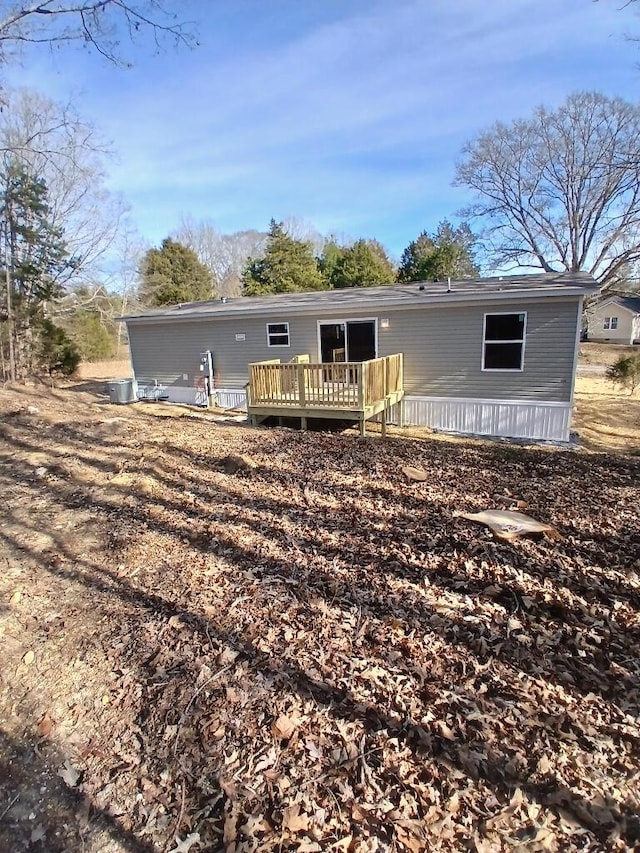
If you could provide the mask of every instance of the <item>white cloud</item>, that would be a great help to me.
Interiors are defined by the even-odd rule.
[[[182,212],[211,216],[223,228],[265,225],[270,215],[299,214],[326,230],[364,230],[385,239],[376,227],[407,220],[408,237],[432,221],[413,221],[420,214],[431,220],[452,214],[461,200],[450,188],[454,162],[463,141],[492,121],[525,115],[538,102],[557,103],[573,89],[587,87],[630,93],[637,89],[636,52],[620,38],[630,18],[607,2],[595,4],[577,0],[419,0],[329,5],[325,22],[282,39],[276,26],[265,30],[262,42],[244,40],[238,21],[226,34],[238,48],[218,59],[213,49],[158,59],[145,67],[152,73],[106,74],[111,88],[96,92],[88,78],[86,100],[113,139],[122,156],[112,175],[113,186],[130,196],[144,229],[155,239],[168,231]],[[272,15],[294,14],[295,0],[274,4]],[[207,24],[215,26],[215,11]]]

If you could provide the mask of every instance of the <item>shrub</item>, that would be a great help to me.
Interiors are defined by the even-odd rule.
[[[40,326],[40,343],[39,358],[40,364],[49,374],[60,373],[66,376],[73,375],[81,360],[81,355],[76,345],[64,330],[49,320],[43,320]]]
[[[90,362],[108,359],[114,356],[116,340],[115,331],[106,327],[98,314],[88,311],[79,311],[69,322],[67,330],[78,348],[82,359]]]
[[[606,375],[609,380],[614,383],[628,389],[631,396],[640,383],[640,354],[628,356],[622,356],[612,365],[606,370]]]

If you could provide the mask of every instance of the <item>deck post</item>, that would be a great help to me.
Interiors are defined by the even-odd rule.
[[[358,408],[364,416],[365,404],[365,384],[367,372],[367,362],[362,362],[357,366],[358,384]]]
[[[302,415],[301,420],[301,430],[306,431],[308,426],[307,417]]]
[[[381,423],[381,434],[384,439],[387,433],[387,407],[386,405],[382,412]]]
[[[297,370],[298,396],[300,406],[305,408],[306,404],[305,372],[305,363],[297,363]]]
[[[404,398],[402,398],[397,402],[398,420],[398,424],[399,428],[404,428]]]
[[[360,436],[365,438],[366,434],[366,422],[364,414],[364,412],[362,412],[360,418]]]

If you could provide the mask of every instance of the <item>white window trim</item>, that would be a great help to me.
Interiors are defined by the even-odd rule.
[[[281,321],[276,322],[275,321],[266,323],[266,335],[268,348],[290,348],[291,346],[289,322]],[[271,335],[283,335],[287,335],[287,344],[277,343],[271,343]],[[270,326],[286,326],[286,332],[270,332]]]
[[[498,311],[485,312],[483,318],[483,328],[481,358],[481,372],[502,373],[510,373],[523,372],[524,370],[528,315],[526,311],[516,311],[515,310],[498,312]],[[523,335],[522,339],[501,340],[494,340],[486,341],[486,320],[487,316],[498,316],[515,315],[513,314],[524,315],[523,331]],[[522,343],[521,356],[520,368],[487,368],[484,366],[485,360],[485,346],[487,343],[492,344],[511,344]]]
[[[611,317],[605,316],[604,319],[603,326],[603,330],[610,330]]]
[[[317,321],[317,342],[318,364],[322,363],[321,334],[321,325],[345,325],[345,336],[346,334],[346,324],[350,322],[374,322],[374,336],[375,358],[379,357],[378,339],[379,323],[378,317],[350,317],[338,319],[322,319]],[[348,349],[348,345],[345,339],[345,348]]]

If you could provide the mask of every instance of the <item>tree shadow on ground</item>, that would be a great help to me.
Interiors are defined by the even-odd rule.
[[[478,550],[476,531],[467,524],[451,520],[442,507],[427,504],[419,515],[401,499],[393,505],[394,535],[402,539],[403,548],[390,548],[387,525],[355,508],[314,510],[287,499],[261,498],[258,506],[268,519],[256,517],[256,501],[216,484],[215,507],[203,513],[203,504],[212,497],[210,486],[201,491],[197,482],[190,482],[190,493],[203,502],[199,505],[184,503],[180,479],[164,476],[164,484],[176,491],[167,495],[138,495],[146,502],[124,507],[122,501],[132,487],[117,485],[110,500],[87,493],[84,479],[69,488],[64,483],[40,485],[70,508],[83,506],[87,497],[100,512],[126,517],[129,524],[185,540],[202,553],[220,553],[231,568],[256,565],[258,577],[297,578],[302,564],[313,560],[313,572],[305,574],[300,596],[321,595],[343,609],[363,606],[380,618],[400,618],[417,627],[432,627],[420,591],[425,583],[455,596],[460,602],[460,614],[450,614],[436,630],[447,640],[463,644],[482,662],[494,657],[528,675],[540,675],[579,693],[597,693],[608,699],[633,695],[633,677],[626,674],[625,662],[634,656],[639,638],[638,629],[614,615],[621,604],[637,610],[640,604],[637,587],[622,580],[597,582],[583,571],[568,572],[558,565],[557,546],[550,544],[502,544],[484,540],[480,555],[506,567],[497,587],[483,575],[474,580],[460,560],[451,561],[449,538],[426,541],[412,531],[417,523],[427,529],[444,530],[452,528],[460,551]],[[597,630],[597,642],[575,644],[586,611],[576,613],[562,596],[565,589],[581,599],[584,608],[597,601],[611,609],[611,618]],[[502,605],[507,615],[501,624],[468,623],[463,599],[468,596]],[[392,602],[385,578],[396,577],[414,584],[415,598]],[[555,654],[541,658],[540,651],[548,646],[551,634],[564,655],[574,650],[571,667],[559,672]],[[259,541],[243,546],[223,532],[231,525],[262,534]],[[306,525],[295,540],[282,526],[282,517],[296,509]],[[114,472],[114,465],[76,451],[75,458],[101,471]],[[574,540],[568,551],[582,561],[595,558],[588,545],[580,548]],[[617,688],[600,676],[613,665],[621,666]],[[524,625],[511,637],[508,617],[519,613]],[[317,530],[325,527],[340,534],[338,541],[323,541]],[[351,558],[347,580],[334,566]],[[428,562],[431,549],[442,554],[435,564]],[[167,512],[151,518],[148,507]],[[278,544],[280,556],[272,556],[270,545]],[[531,578],[537,578],[542,586],[531,589]],[[22,476],[26,479],[30,469],[24,465]],[[23,441],[25,450],[36,446]],[[615,539],[606,543],[615,549]]]
[[[183,542],[204,555],[214,555],[247,584],[285,583],[288,606],[309,609],[316,597],[347,615],[360,609],[377,624],[367,641],[373,660],[388,639],[389,622],[399,621],[406,629],[438,634],[452,650],[463,644],[479,665],[498,660],[515,685],[522,673],[558,684],[557,661],[534,654],[541,636],[536,624],[548,621],[554,627],[572,615],[565,609],[551,609],[544,597],[536,597],[532,623],[524,630],[532,646],[510,638],[506,628],[498,634],[495,646],[487,642],[487,631],[453,614],[434,616],[417,592],[427,573],[430,584],[458,599],[485,594],[486,587],[445,567],[425,572],[424,565],[410,563],[399,550],[380,560],[382,540],[370,539],[381,519],[370,513],[296,507],[305,523],[302,546],[292,546],[290,532],[284,527],[283,516],[296,506],[293,500],[261,498],[258,505],[268,518],[258,542],[243,544],[223,532],[225,525],[243,525],[249,531],[256,528],[256,502],[216,483],[214,496],[225,508],[215,507],[215,531],[201,506],[187,505],[175,469],[164,471],[164,484],[174,492],[168,495],[132,496],[129,490],[114,488],[112,498],[66,476],[34,484],[29,466],[13,459],[11,474],[3,473],[6,485],[25,486],[69,509],[91,506],[106,522],[128,526],[132,536],[152,532]],[[419,756],[451,765],[459,773],[484,783],[506,800],[517,787],[553,810],[566,809],[604,844],[615,820],[629,844],[640,840],[634,818],[610,802],[588,801],[551,774],[536,780],[534,762],[515,767],[508,738],[490,754],[483,747],[484,726],[490,727],[503,719],[509,692],[502,687],[482,700],[482,726],[466,722],[445,735],[422,724],[399,702],[364,701],[347,686],[333,683],[329,673],[322,679],[298,664],[284,641],[270,651],[262,651],[241,626],[230,630],[202,611],[198,597],[172,599],[156,591],[147,579],[139,586],[106,567],[82,558],[68,549],[60,532],[48,530],[62,561],[51,555],[45,567],[49,573],[125,603],[136,613],[142,610],[167,620],[178,619],[200,646],[231,647],[256,675],[267,676],[280,688],[313,700],[335,719],[360,722],[370,737],[379,732],[406,744]],[[593,648],[586,648],[573,664],[578,683],[559,681],[564,690],[598,694],[611,703],[629,694],[623,677],[616,686],[604,688],[597,681],[605,659]],[[362,562],[358,574],[347,581],[336,562],[344,557],[345,545],[314,539],[313,528],[323,525],[353,539],[352,548]],[[417,675],[409,670],[408,693],[416,693],[427,707],[442,683],[442,673]],[[618,647],[611,649],[609,661],[621,663],[633,652],[636,636],[611,623],[602,627],[602,635],[614,633]],[[513,578],[503,578],[498,600],[507,612],[522,610],[524,591]],[[67,429],[70,451],[91,469],[112,471],[113,467],[78,447],[88,442]],[[530,723],[553,742],[562,723],[542,707]],[[394,498],[386,524],[399,523],[405,533],[412,506],[403,496]],[[400,578],[414,584],[416,600],[398,600],[386,578]],[[149,658],[133,656],[143,686],[153,681],[156,671]],[[521,572],[532,554],[523,557],[512,545],[496,550]],[[428,504],[420,519],[439,527],[445,521],[444,508]],[[202,502],[211,497],[211,482],[190,481],[188,490]],[[201,705],[182,702],[182,725],[196,724]],[[259,470],[251,475],[276,485],[280,483],[272,470]],[[307,480],[288,478],[287,489],[303,494]],[[4,533],[8,548],[29,552],[24,543]],[[535,552],[550,559],[538,571],[542,579],[553,566],[553,553]],[[191,452],[176,448],[168,452],[173,459],[187,458]],[[464,548],[476,537],[459,533],[459,544]],[[446,672],[450,684],[462,677],[453,667]],[[189,780],[189,797],[198,802],[202,797]],[[281,556],[273,557],[266,545],[276,543]],[[313,570],[302,574],[301,567],[314,557]],[[42,448],[37,442],[23,441],[23,449]],[[489,465],[492,455],[480,454],[479,463]],[[44,555],[33,550],[31,557],[42,565]],[[118,439],[108,439],[104,444],[116,451]],[[480,683],[468,701],[478,702]],[[380,499],[391,503],[391,496],[381,489]],[[165,514],[154,517],[148,510],[153,507]],[[579,581],[573,592],[586,594]],[[575,732],[589,743],[590,734]],[[535,463],[527,456],[518,460]]]
[[[221,630],[213,620],[161,595],[137,589],[97,564],[75,560],[75,569],[52,562],[47,568],[53,575],[85,585],[89,589],[114,597],[131,606],[135,612],[141,609],[150,614],[160,615],[164,621],[174,620],[181,631],[188,630],[199,648],[214,643],[214,650],[230,649],[239,655],[238,662],[246,662],[251,672],[269,677],[278,691],[290,691],[323,707],[332,718],[360,722],[371,736],[382,731],[386,738],[394,738],[406,745],[416,754],[454,768],[468,778],[485,783],[506,803],[516,789],[520,789],[534,801],[550,808],[564,810],[603,843],[608,839],[614,823],[626,843],[640,843],[640,822],[632,809],[623,809],[611,798],[589,800],[577,794],[560,779],[548,773],[540,780],[536,779],[536,760],[525,766],[514,767],[512,744],[507,740],[487,754],[483,737],[484,728],[491,719],[503,721],[505,709],[504,698],[512,704],[518,697],[503,691],[501,699],[488,694],[480,703],[484,723],[477,727],[472,724],[445,734],[426,729],[401,708],[386,707],[378,702],[358,699],[347,688],[334,686],[329,678],[321,679],[312,676],[287,659],[284,646],[279,654],[261,651],[239,631]],[[554,713],[541,708],[535,718],[529,717],[528,724],[540,732],[557,734],[559,721]],[[157,676],[152,659],[137,657],[127,662],[138,668],[141,685],[152,685]],[[181,716],[176,717],[185,728],[194,723],[204,707],[190,701]],[[434,678],[416,682],[412,689],[423,692],[432,685],[435,690],[442,674],[434,674]],[[195,807],[207,803],[195,791],[192,795]],[[470,698],[470,705],[477,707],[479,691]],[[139,723],[146,725],[149,713],[146,709]],[[157,735],[159,756],[163,734],[161,730]],[[151,849],[134,846],[124,847],[133,851]],[[219,803],[219,819],[223,820],[223,803]],[[160,760],[156,772],[167,768]]]
[[[155,849],[124,829],[116,819],[106,811],[97,807],[64,783],[52,766],[61,767],[64,763],[54,744],[48,741],[32,742],[25,739],[18,741],[0,728],[0,848],[15,853],[24,849],[36,853],[64,853],[83,850],[90,839],[94,850],[101,849],[110,842],[118,843],[118,849],[130,853],[151,853]]]

